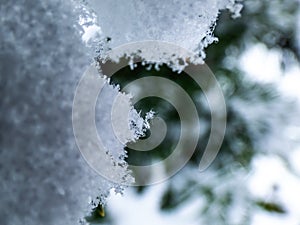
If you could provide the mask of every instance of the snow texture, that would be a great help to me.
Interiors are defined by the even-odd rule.
[[[1,182],[0,187],[0,224],[11,225],[28,224],[33,225],[38,224],[73,225],[79,222],[94,204],[104,200],[111,189],[122,190],[122,186],[107,181],[90,168],[81,156],[76,146],[72,128],[72,106],[75,89],[82,74],[91,62],[92,51],[82,43],[83,30],[75,21],[83,21],[85,27],[93,27],[101,32],[95,32],[94,36],[111,38],[97,42],[99,55],[105,54],[109,49],[130,42],[148,39],[171,42],[201,55],[191,61],[199,63],[204,56],[203,48],[215,41],[212,32],[220,9],[229,8],[238,13],[240,7],[230,0],[198,1],[119,1],[91,1],[96,14],[89,11],[88,7],[83,7],[72,0],[55,0],[43,1],[20,0],[16,1],[1,1],[0,6],[0,97],[0,169]],[[120,92],[108,84],[100,101],[109,102]],[[110,107],[98,109],[97,125],[100,131],[106,131],[110,125],[100,118]],[[101,133],[110,149],[118,149],[123,146],[112,140],[108,132]],[[174,55],[162,56],[165,61],[174,61]],[[119,157],[120,162],[115,165],[125,165],[124,157]],[[101,30],[94,20],[97,14]],[[173,53],[178,58],[182,57],[177,53]]]
[[[17,225],[22,224],[37,225],[73,225],[78,223],[98,201],[103,201],[112,188],[118,191],[122,191],[122,186],[107,181],[89,167],[82,157],[76,146],[72,126],[72,107],[75,89],[84,71],[90,64],[90,50],[83,44],[81,35],[83,31],[77,23],[79,14],[85,14],[75,2],[58,0],[42,1],[21,0],[19,1],[1,1],[0,6],[0,97],[0,175],[1,179],[0,188],[0,223],[7,225]],[[102,101],[109,102],[119,91],[108,84],[102,94]],[[123,147],[104,131],[103,138],[109,142],[110,148],[122,148],[118,150],[123,152]],[[99,109],[96,120],[101,122],[101,116],[109,109],[104,107]],[[102,120],[102,124],[98,126],[99,130],[107,130],[108,123]],[[125,163],[123,157],[119,162]],[[124,174],[128,172],[124,167]]]
[[[119,0],[90,0],[89,7],[94,10],[98,23],[100,36],[107,39],[110,48],[114,48],[129,43],[143,41],[154,40],[171,43],[184,48],[195,54],[194,58],[185,58],[178,52],[158,52],[152,49],[152,53],[160,56],[161,62],[165,63],[172,62],[172,67],[177,71],[180,64],[190,62],[197,63],[201,63],[205,57],[204,48],[218,40],[213,34],[219,12],[223,9],[230,9],[234,18],[239,16],[242,8],[241,4],[237,3],[233,0],[187,0],[183,1],[179,0],[154,0],[150,1],[132,0],[125,1]],[[151,57],[144,55],[142,49],[138,52],[127,52],[127,56],[138,55],[147,61],[151,61]],[[102,53],[101,57],[105,58],[105,49],[109,49],[101,47]],[[183,59],[178,62],[178,58]]]

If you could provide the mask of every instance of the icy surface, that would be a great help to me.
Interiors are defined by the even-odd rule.
[[[0,180],[0,223],[5,225],[34,224],[71,225],[78,224],[80,219],[84,217],[97,202],[99,197],[104,201],[106,196],[113,187],[120,191],[120,186],[107,181],[89,167],[82,157],[76,146],[72,128],[72,106],[75,89],[80,78],[85,70],[90,64],[89,58],[90,50],[82,43],[81,30],[77,23],[80,8],[74,2],[57,0],[41,1],[22,0],[17,2],[11,1],[0,2],[0,93],[1,98],[0,103]],[[104,102],[109,102],[119,91],[108,84],[102,96]],[[103,138],[110,142],[110,148],[124,148],[104,134]],[[97,111],[98,119],[108,108],[102,108]],[[99,129],[106,130],[106,126],[110,124],[104,122]],[[120,162],[124,162],[121,157]]]
[[[167,42],[180,46],[194,53],[196,57],[192,59],[183,59],[184,61],[201,62],[205,56],[204,49],[210,44],[218,40],[213,34],[214,27],[220,10],[224,9],[228,9],[233,13],[233,17],[238,17],[242,8],[241,4],[237,3],[233,0],[188,0],[184,1],[178,0],[154,0],[150,1],[130,0],[126,1],[118,0],[91,0],[89,4],[96,14],[98,23],[101,29],[101,35],[109,40],[109,46],[112,48],[132,42],[151,40]],[[153,54],[159,54],[168,61],[173,60],[169,54],[164,56],[164,53],[157,53],[153,50]],[[177,52],[173,52],[178,58],[183,57]],[[141,51],[139,55],[148,60]],[[133,52],[127,52],[128,56]],[[105,54],[105,50],[101,53]]]

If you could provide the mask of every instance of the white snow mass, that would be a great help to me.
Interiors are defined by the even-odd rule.
[[[82,40],[85,29],[78,24],[84,21],[84,27],[94,26],[101,32],[98,36],[105,38],[109,37],[110,41],[99,40],[97,50],[100,58],[111,48],[131,42],[149,39],[171,42],[196,53],[200,57],[195,57],[194,61],[197,62],[204,57],[203,48],[215,41],[212,32],[220,9],[229,8],[234,10],[236,16],[240,9],[232,0],[170,1],[145,1],[127,0],[91,1],[91,7],[95,13],[89,11],[89,6],[84,6],[74,0],[43,0],[39,1],[22,0],[18,1],[0,1],[0,97],[0,179],[0,218],[1,224],[10,225],[28,224],[33,225],[71,225],[85,223],[83,219],[94,205],[105,199],[111,189],[122,190],[122,186],[108,181],[95,172],[83,159],[76,146],[72,126],[72,107],[75,89],[83,73],[92,62],[93,49],[87,47]],[[120,92],[108,84],[100,101],[107,103],[107,107],[98,108],[96,119],[98,128],[103,134],[106,145],[112,150],[122,153],[115,165],[126,165],[124,148],[107,131],[111,125],[104,117],[110,109],[109,102]],[[130,174],[125,167],[120,169],[130,178]],[[174,56],[167,55],[165,61],[172,61]],[[136,115],[131,118],[139,121],[140,117]],[[181,57],[179,53],[174,53],[177,57]],[[97,16],[97,21],[92,19]],[[113,151],[107,153],[113,155]]]

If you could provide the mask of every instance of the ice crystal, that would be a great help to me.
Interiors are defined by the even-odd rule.
[[[76,3],[69,1],[52,0],[48,1],[38,1],[22,0],[17,2],[11,1],[0,2],[0,75],[0,115],[0,175],[1,179],[0,190],[0,218],[1,224],[10,225],[28,224],[59,225],[78,224],[95,204],[105,201],[106,197],[111,189],[122,190],[120,185],[106,180],[87,165],[76,146],[72,126],[72,107],[75,89],[83,73],[91,62],[89,49],[83,44],[81,35],[83,31],[77,23],[80,14],[84,14]],[[109,131],[110,122],[102,119],[109,108],[108,103],[98,110],[97,119],[103,122],[98,125],[99,130]],[[103,137],[114,151],[124,155],[123,146],[105,132]],[[107,103],[118,93],[117,89],[107,84],[101,100]],[[127,174],[124,158],[118,157],[114,166],[123,165],[118,169]],[[129,174],[126,179],[130,178]]]
[[[242,8],[241,4],[237,3],[233,0],[197,0],[199,1],[189,0],[184,1],[176,0],[168,0],[164,1],[156,0],[149,1],[131,0],[126,1],[118,0],[111,1],[109,0],[91,0],[88,5],[94,10],[97,20],[102,32],[103,38],[109,38],[109,45],[111,49],[128,43],[153,40],[171,43],[186,49],[195,54],[194,58],[183,58],[180,52],[164,52],[153,50],[153,54],[159,55],[163,62],[172,62],[172,66],[176,71],[180,65],[177,58],[181,58],[185,64],[187,61],[197,63],[202,62],[205,57],[204,48],[218,39],[213,34],[214,27],[220,10],[228,9],[233,13],[233,17],[238,17]],[[144,55],[144,51],[134,52],[147,61],[151,60],[152,56]],[[133,52],[128,51],[126,55],[132,55]],[[102,51],[102,57],[105,56],[105,51]]]

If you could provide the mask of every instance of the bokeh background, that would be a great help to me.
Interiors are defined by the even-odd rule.
[[[182,86],[192,98],[197,107],[201,125],[201,138],[193,156],[184,169],[166,182],[147,187],[128,188],[122,196],[112,196],[106,207],[107,216],[103,218],[97,214],[97,208],[88,220],[96,224],[183,224],[187,225],[206,224],[240,224],[267,225],[279,224],[300,225],[300,204],[299,200],[300,180],[300,122],[299,117],[300,85],[300,16],[299,1],[293,0],[257,1],[259,0],[244,1],[242,17],[233,20],[229,12],[223,11],[219,16],[215,32],[220,41],[206,48],[206,63],[214,73],[220,83],[226,99],[228,116],[225,139],[217,157],[207,171],[201,173],[197,170],[210,130],[210,111],[202,92],[192,79],[187,74],[174,72],[166,66],[161,66],[159,70],[140,65],[132,71],[129,67],[121,70],[112,77],[112,84],[120,84],[121,88],[130,82],[141,77],[152,76],[160,76],[171,79]],[[167,136],[157,148],[147,152],[138,152],[127,147],[129,164],[147,165],[163,159],[171,153],[177,143],[180,133],[180,121],[175,109],[168,102],[155,97],[142,100],[134,105],[142,114],[152,109],[167,122],[168,128]]]

